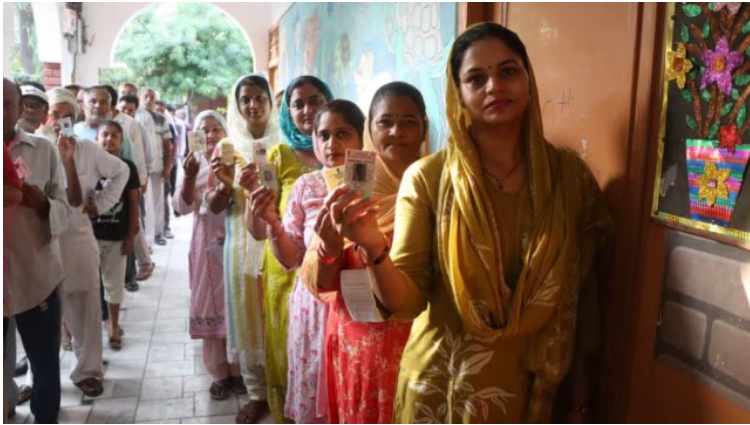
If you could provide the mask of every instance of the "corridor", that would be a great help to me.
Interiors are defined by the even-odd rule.
[[[176,237],[163,247],[154,245],[154,259],[157,266],[151,278],[141,284],[140,291],[127,294],[121,315],[121,323],[124,330],[123,347],[119,352],[104,348],[105,368],[104,393],[95,399],[88,398],[70,381],[69,376],[73,353],[61,351],[61,370],[62,396],[59,423],[164,423],[168,424],[207,423],[233,423],[238,408],[247,402],[234,394],[224,401],[214,401],[209,396],[210,377],[203,366],[200,341],[192,341],[187,332],[189,293],[187,256],[193,216],[172,218],[172,229]],[[9,423],[32,423],[28,402],[17,407],[17,414]],[[23,358],[23,347],[18,339],[18,359]],[[272,418],[269,414],[263,422],[271,423]],[[25,377],[15,379],[21,385]]]

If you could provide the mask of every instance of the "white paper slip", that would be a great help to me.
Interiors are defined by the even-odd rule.
[[[360,322],[382,322],[383,320],[378,311],[372,291],[370,283],[370,276],[365,268],[356,270],[343,270],[341,273],[341,290],[347,309],[354,320]]]
[[[221,151],[221,162],[227,165],[232,165],[234,162],[235,152],[234,145],[226,142],[220,145]]]
[[[362,191],[364,199],[369,199],[373,193],[375,173],[376,152],[353,150],[347,150],[345,160],[345,183],[350,187],[352,191]]]
[[[22,157],[19,156],[14,162],[15,169],[18,176],[21,181],[24,182],[32,175],[30,169]]]
[[[266,187],[278,193],[279,189],[276,174],[276,169],[274,164],[268,164],[259,166],[259,173],[261,185]]]
[[[252,146],[253,146],[253,163],[259,166],[268,164],[267,153],[267,143],[263,142],[254,142]]]
[[[75,136],[74,129],[72,121],[70,117],[66,117],[61,119],[60,119],[59,123],[61,128],[61,133],[66,137],[70,138]]]
[[[204,153],[207,149],[207,137],[205,132],[201,130],[193,131],[188,133],[189,146],[190,152],[197,153]]]

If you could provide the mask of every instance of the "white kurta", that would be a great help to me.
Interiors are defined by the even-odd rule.
[[[129,138],[132,144],[133,158],[133,162],[138,171],[140,185],[143,186],[147,183],[147,171],[144,140],[141,131],[141,127],[137,121],[126,114],[122,113],[117,113],[119,114],[113,119],[122,125],[123,131]]]

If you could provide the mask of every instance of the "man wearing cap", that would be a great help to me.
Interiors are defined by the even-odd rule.
[[[60,236],[61,256],[66,279],[60,286],[60,294],[63,320],[72,334],[72,345],[77,361],[70,374],[71,381],[88,397],[97,397],[103,392],[102,335],[99,270],[99,247],[94,235],[89,216],[83,212],[83,207],[90,202],[94,204],[97,211],[107,211],[117,204],[130,175],[130,170],[125,163],[102,149],[92,140],[70,138],[61,133],[60,121],[67,118],[74,122],[79,111],[76,99],[68,90],[57,88],[48,92],[50,106],[47,120],[42,129],[48,138],[57,142],[67,181],[67,198],[72,210],[68,228]],[[98,182],[104,179],[109,180],[100,192],[95,190]]]
[[[4,248],[9,266],[4,276],[9,295],[9,314],[14,317],[34,376],[31,400],[31,411],[37,423],[55,423],[59,412],[60,402],[60,369],[59,358],[60,336],[60,307],[58,287],[65,277],[60,254],[59,237],[67,228],[71,210],[68,204],[60,158],[56,147],[49,140],[29,134],[17,125],[21,103],[21,92],[13,82],[4,78],[3,85],[3,136],[23,183],[23,199],[14,219],[13,233]],[[7,318],[3,326],[7,329]]]
[[[28,83],[20,85],[21,93],[21,115],[17,123],[25,132],[33,134],[43,123],[45,120],[49,104],[47,96],[44,91],[34,85]]]

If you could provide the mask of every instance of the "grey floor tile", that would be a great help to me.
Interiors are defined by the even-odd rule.
[[[149,378],[154,377],[183,376],[189,376],[194,375],[194,361],[179,361],[177,362],[168,362],[148,363],[146,366],[145,377]]]
[[[182,377],[159,377],[155,378],[145,378],[141,388],[140,399],[143,401],[182,398],[183,393],[182,388],[183,388]]]
[[[235,422],[236,415],[226,415],[222,416],[199,417],[184,419],[180,420],[182,424],[231,424]]]
[[[194,398],[182,398],[175,399],[139,402],[137,410],[136,421],[140,422],[145,421],[168,419],[177,419],[194,417]]]
[[[118,380],[123,379],[140,379],[143,375],[146,363],[145,359],[140,360],[111,360],[105,370],[104,379]]]
[[[236,415],[238,412],[238,405],[237,396],[234,394],[230,394],[228,398],[224,400],[212,400],[208,391],[201,391],[199,392],[195,392],[195,417],[205,417],[225,415]]]
[[[183,377],[183,392],[189,392],[208,391],[213,381],[212,377],[206,373],[202,375],[188,376]]]
[[[148,362],[172,362],[185,360],[184,352],[185,352],[185,343],[167,344],[152,343],[149,353]]]
[[[106,424],[115,423],[120,424],[133,423],[138,405],[138,397],[130,397],[128,398],[118,398],[98,400],[94,401],[92,409],[88,419],[88,423],[93,424]]]
[[[89,417],[92,407],[91,405],[80,405],[78,406],[73,406],[61,407],[58,416],[58,423],[63,424],[81,424],[86,423]]]

